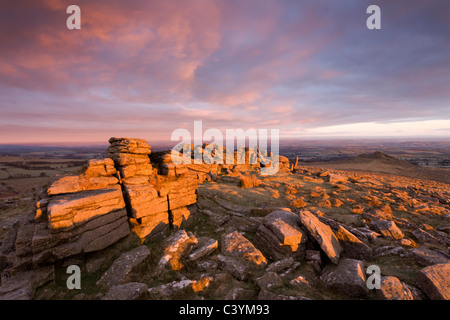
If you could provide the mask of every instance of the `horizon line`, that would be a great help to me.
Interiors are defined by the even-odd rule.
[[[443,141],[450,139],[450,137],[422,136],[346,136],[310,136],[306,137],[287,137],[278,139],[280,142],[315,141],[319,140],[323,141],[344,140],[362,141],[366,140],[408,140]],[[109,144],[108,140],[102,141],[64,141],[54,142],[50,141],[30,142],[12,142],[10,143],[0,142],[0,146],[9,146],[34,147],[41,146],[45,147],[70,146],[74,147],[79,146],[103,147]],[[166,139],[154,140],[150,140],[140,137],[127,137],[135,140],[137,138],[146,140],[152,144],[161,144],[178,143],[177,141],[173,141]],[[204,142],[210,142],[209,140]]]

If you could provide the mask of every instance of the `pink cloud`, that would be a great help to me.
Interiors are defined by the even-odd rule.
[[[12,134],[21,139],[50,139],[57,134],[66,139],[79,130],[88,140],[108,135],[114,131],[169,136],[172,129],[181,126],[190,126],[194,120],[204,120],[208,125],[219,127],[278,126],[284,128],[355,122],[369,119],[388,120],[414,115],[418,117],[442,117],[448,115],[448,54],[448,43],[444,29],[450,25],[445,16],[447,5],[425,5],[415,0],[404,10],[400,4],[384,2],[387,30],[402,30],[368,35],[353,11],[364,11],[363,4],[350,5],[316,1],[307,4],[293,1],[225,0],[198,0],[182,6],[179,1],[153,1],[139,0],[127,2],[117,0],[77,1],[82,10],[82,30],[70,31],[65,26],[67,17],[66,8],[71,3],[65,0],[26,1],[16,0],[0,2],[0,36],[2,43],[0,58],[1,142],[16,141]]]

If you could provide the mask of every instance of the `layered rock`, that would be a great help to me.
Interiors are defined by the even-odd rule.
[[[223,146],[202,144],[202,146],[189,145],[185,144],[179,148],[180,152],[172,149],[153,153],[151,155],[151,161],[157,166],[159,174],[173,177],[186,174],[196,179],[200,182],[207,180],[215,180],[222,171],[229,173],[243,171],[257,171],[262,167],[276,167],[271,155],[270,158],[267,153],[254,148],[242,147],[232,152]],[[279,171],[290,171],[289,159],[279,155],[278,164]]]
[[[157,180],[156,173],[151,164],[149,156],[151,149],[147,142],[141,139],[117,138],[114,137],[109,140],[110,144],[107,150],[107,156],[113,160],[121,178],[123,193],[129,216],[138,222],[137,232],[140,237],[144,237],[149,234],[159,226],[161,229],[169,224],[168,217],[168,208],[166,194],[160,196],[155,187]]]
[[[79,175],[69,175],[58,178],[41,194],[36,203],[36,212],[25,217],[17,228],[12,229],[2,247],[0,254],[0,262],[2,269],[7,269],[11,272],[48,263],[74,256],[104,249],[130,234],[129,222],[135,225],[133,229],[141,238],[158,234],[173,227],[179,229],[191,214],[187,207],[197,201],[197,179],[177,169],[174,175],[170,175],[170,170],[159,176],[158,169],[153,167],[150,161],[151,148],[145,140],[125,138],[111,138],[105,159],[90,160]]]
[[[22,220],[15,237],[11,237],[11,243],[14,242],[13,251],[8,254],[8,266],[11,272],[51,262],[75,255],[101,250],[109,246],[130,233],[125,204],[114,164],[110,158],[101,160],[91,160],[80,175],[64,176],[55,181],[47,190],[45,197],[37,201],[35,214],[31,214]]]
[[[191,158],[184,157],[178,152],[174,150],[170,149],[163,151],[157,152],[152,154],[151,157],[152,162],[155,163],[158,169],[158,173],[170,177],[180,177],[185,175],[189,172],[186,166],[186,162],[192,163]]]
[[[47,194],[51,196],[71,193],[75,193],[88,190],[97,190],[118,184],[118,179],[114,176],[116,173],[116,169],[114,166],[114,162],[110,159],[102,159],[100,160],[90,160],[84,173],[80,175],[71,175],[62,177],[53,183],[47,190]]]
[[[290,172],[291,170],[288,158],[283,156],[279,156],[279,171],[282,172]]]
[[[186,207],[197,201],[197,180],[187,176],[187,170],[183,164],[177,165],[173,164],[171,153],[161,152],[151,155],[151,148],[145,140],[124,138],[110,138],[111,144],[107,151],[108,156],[113,160],[122,178],[122,186],[125,200],[129,214],[137,226],[135,230],[141,238],[150,237],[160,234],[172,227],[180,228],[184,221],[188,220],[190,212]],[[155,162],[155,169],[151,163],[150,155]]]

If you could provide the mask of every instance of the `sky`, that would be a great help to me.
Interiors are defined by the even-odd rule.
[[[94,143],[104,142],[113,136],[143,138],[149,141],[168,141],[174,129],[183,128],[193,131],[194,120],[202,120],[204,129],[279,129],[281,138],[344,137],[450,137],[450,2],[446,0],[359,1],[241,0],[138,0],[130,1],[108,0],[40,0],[0,1],[0,144],[53,143],[71,142]],[[70,30],[66,28],[67,6],[77,4],[81,10],[81,30]],[[369,30],[366,26],[367,6],[377,4],[381,10],[381,30]]]

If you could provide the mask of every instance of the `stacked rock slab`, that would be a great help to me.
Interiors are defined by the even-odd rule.
[[[190,156],[183,156],[183,152],[179,152],[175,150],[171,149],[158,152],[152,153],[151,157],[152,163],[157,165],[159,174],[171,177],[178,177],[188,175],[198,180],[198,182],[203,182],[213,175],[220,174],[223,165],[214,163],[214,161],[205,155],[203,149],[199,147],[195,148],[193,145],[185,147],[190,149]],[[176,163],[172,160],[175,159]],[[198,159],[195,159],[196,155]]]
[[[156,236],[173,227],[181,227],[182,223],[190,217],[190,211],[185,207],[197,201],[197,180],[187,175],[188,170],[183,164],[175,165],[172,161],[170,153],[157,153],[151,156],[151,148],[145,140],[125,138],[111,138],[107,154],[113,160],[120,175],[123,192],[129,216],[137,226],[136,231],[140,238]],[[151,163],[150,156],[156,161]],[[155,163],[155,169],[152,164]]]
[[[15,250],[9,257],[9,267],[12,272],[21,269],[48,263],[71,256],[104,249],[129,234],[130,230],[121,188],[115,175],[116,171],[112,159],[105,159],[101,160],[91,160],[86,169],[81,175],[73,175],[60,178],[49,187],[44,198],[39,200],[36,205],[36,213],[28,215],[20,224],[15,241]]]
[[[152,151],[146,140],[139,139],[119,138],[114,138],[109,139],[110,145],[107,151],[107,156],[113,160],[121,178],[121,183],[129,217],[138,224],[138,228],[135,230],[141,238],[151,234],[164,230],[169,224],[168,213],[167,192],[162,188],[157,189],[158,181],[157,173],[150,162],[149,156]]]
[[[160,178],[159,184],[167,194],[167,198],[169,214],[169,218],[171,226],[180,229],[184,222],[187,221],[190,216],[190,212],[188,206],[197,202],[197,192],[199,177],[197,174],[193,174],[188,168],[188,163],[192,160],[173,150],[167,150],[156,153],[151,156],[153,162],[158,166],[161,177]]]
[[[188,173],[188,169],[185,162],[191,162],[190,158],[183,158],[181,154],[174,150],[170,149],[162,151],[152,153],[150,157],[153,163],[158,167],[158,174],[170,177],[181,177]],[[176,163],[172,160],[176,157]]]
[[[226,172],[233,172],[254,170],[258,171],[260,167],[266,167],[261,163],[260,158],[262,158],[268,163],[267,167],[271,165],[271,159],[252,148],[247,148],[241,147],[238,151],[231,152],[223,146],[215,145],[210,145],[196,146],[186,144],[176,149],[181,151],[178,151],[173,149],[152,153],[150,157],[152,162],[158,169],[158,174],[174,177],[182,176],[186,174],[197,179],[199,183],[208,180],[214,180],[223,170]],[[287,161],[287,158],[281,157]],[[180,160],[174,162],[174,159]],[[289,167],[288,161],[286,166]]]

